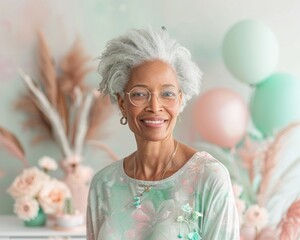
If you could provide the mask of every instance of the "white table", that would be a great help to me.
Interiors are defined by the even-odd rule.
[[[62,240],[66,239],[79,240],[86,240],[85,227],[82,227],[68,231],[63,231],[51,229],[50,227],[28,227],[24,226],[23,222],[15,216],[9,215],[0,215],[0,240],[51,240]]]

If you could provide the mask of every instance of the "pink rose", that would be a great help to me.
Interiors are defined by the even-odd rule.
[[[32,168],[27,168],[23,170],[23,171],[20,175],[16,177],[14,181],[8,189],[8,191],[14,198],[25,197],[25,196],[30,197],[35,197],[42,188],[45,181],[49,179],[49,176],[37,168],[35,167],[30,167]]]
[[[39,208],[39,204],[36,199],[25,197],[23,198],[18,198],[15,203],[14,206],[14,211],[20,219],[25,220],[30,220],[36,217],[38,213]]]
[[[52,179],[45,184],[43,188],[39,193],[38,198],[41,205],[46,214],[55,214],[59,213],[63,209],[66,198],[69,198],[71,195],[69,188],[61,181],[54,179]]]
[[[268,214],[266,209],[258,206],[259,205],[253,205],[247,209],[244,216],[244,225],[252,227],[251,226],[255,228],[259,231],[264,227],[266,226],[268,219]]]

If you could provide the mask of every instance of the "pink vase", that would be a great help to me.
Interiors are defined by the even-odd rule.
[[[64,179],[64,181],[69,188],[71,192],[72,196],[73,204],[76,210],[77,210],[85,216],[86,212],[87,205],[87,201],[89,189],[89,186],[84,182],[79,180],[73,176],[72,177],[72,173],[67,173]]]

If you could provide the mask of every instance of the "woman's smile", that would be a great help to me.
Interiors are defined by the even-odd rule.
[[[156,118],[158,117],[153,118],[149,117],[150,118],[144,118],[140,120],[141,123],[147,127],[152,127],[159,128],[164,126],[167,121],[166,119],[160,118]]]

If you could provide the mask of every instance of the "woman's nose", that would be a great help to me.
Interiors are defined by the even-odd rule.
[[[163,106],[162,106],[156,93],[151,93],[151,97],[148,103],[147,109],[152,111],[155,112],[159,111],[161,110]]]

